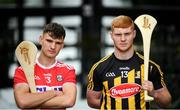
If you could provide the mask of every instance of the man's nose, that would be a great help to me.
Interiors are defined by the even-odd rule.
[[[51,49],[55,49],[55,45],[57,44],[53,43],[51,45]]]
[[[120,38],[121,38],[122,41],[126,40],[125,39],[125,35],[123,33]]]

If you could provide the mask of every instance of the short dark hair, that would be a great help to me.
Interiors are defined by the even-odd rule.
[[[45,25],[43,30],[43,34],[46,33],[48,33],[52,38],[57,39],[65,39],[65,35],[66,35],[64,27],[60,24],[56,23],[50,23]]]

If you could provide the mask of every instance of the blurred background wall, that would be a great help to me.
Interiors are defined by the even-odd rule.
[[[38,38],[42,32],[42,28],[46,23],[53,22],[61,23],[65,27],[67,35],[65,41],[65,47],[56,58],[66,63],[74,66],[76,70],[78,90],[78,99],[74,108],[75,109],[88,109],[86,102],[86,86],[87,82],[86,77],[91,66],[102,57],[112,52],[113,48],[109,33],[110,25],[112,18],[118,15],[123,14],[127,15],[133,18],[133,20],[141,14],[149,14],[155,17],[158,23],[152,35],[151,50],[151,59],[159,63],[166,75],[165,79],[166,79],[167,86],[171,93],[172,94],[173,102],[172,108],[180,108],[180,98],[179,94],[180,90],[179,86],[180,82],[180,24],[180,18],[178,15],[180,12],[180,0],[107,0],[0,0],[0,76],[0,109],[7,108],[15,109],[17,108],[15,104],[12,87],[13,87],[13,77],[15,68],[19,65],[16,58],[15,59],[14,51],[17,45],[23,40],[29,40],[33,42],[40,48],[38,44]],[[142,53],[142,41],[140,33],[138,31],[135,43],[136,50]]]

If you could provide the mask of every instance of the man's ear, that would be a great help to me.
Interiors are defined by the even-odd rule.
[[[42,45],[42,41],[43,37],[44,36],[40,35],[39,40],[39,44]]]
[[[64,47],[64,42],[62,47],[63,49]]]
[[[134,39],[136,36],[136,30],[134,30],[133,35]]]
[[[111,34],[113,34],[111,30],[109,33],[111,37],[112,40],[113,38],[112,37],[113,35]]]

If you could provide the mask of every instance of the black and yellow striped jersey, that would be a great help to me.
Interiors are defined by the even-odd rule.
[[[141,84],[144,79],[143,73],[143,69],[144,63],[143,56],[136,52],[135,53],[132,58],[131,58],[127,60],[121,60],[117,59],[113,53],[103,58],[99,61],[93,65],[88,75],[88,84],[87,88],[91,90],[98,91],[102,91],[101,104],[101,109],[148,109],[149,107],[149,103],[144,101],[144,92],[141,88]],[[163,72],[161,70],[159,65],[158,65],[154,62],[150,60],[149,65],[149,73],[148,80],[152,81],[155,89],[157,89],[161,88],[165,85],[163,76]]]

